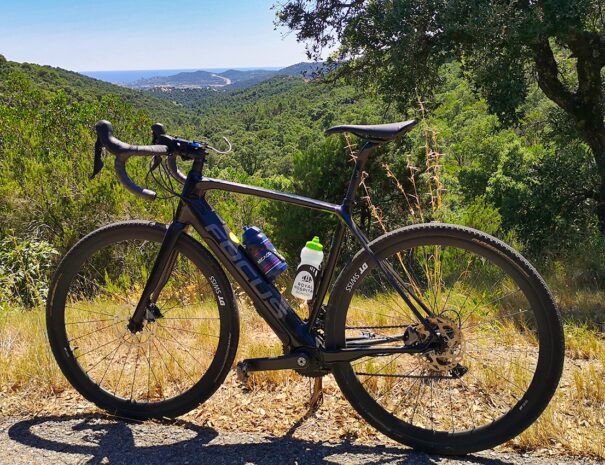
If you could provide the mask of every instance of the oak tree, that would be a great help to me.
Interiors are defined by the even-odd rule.
[[[605,65],[605,31],[602,0],[289,0],[277,6],[277,22],[296,32],[298,41],[307,42],[307,52],[311,58],[320,58],[327,47],[336,45],[337,51],[331,59],[338,64],[336,75],[345,76],[364,86],[372,86],[388,99],[405,106],[419,93],[426,96],[439,81],[439,66],[451,60],[459,60],[477,89],[481,90],[491,108],[503,121],[514,122],[518,107],[524,100],[529,86],[534,79],[546,96],[562,109],[578,135],[590,147],[600,179],[600,185],[596,192],[586,192],[596,203],[600,230],[605,233],[605,133],[602,70]],[[561,59],[573,61],[572,75],[562,72]]]

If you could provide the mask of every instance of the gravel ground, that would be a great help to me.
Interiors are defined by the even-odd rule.
[[[444,465],[472,464],[489,465],[514,465],[518,464],[551,465],[592,464],[597,462],[567,458],[490,451],[461,458],[448,458],[417,453],[404,448],[379,446],[373,447],[342,442],[338,443],[309,442],[289,437],[272,437],[249,433],[220,433],[213,429],[181,421],[169,424],[153,423],[130,423],[94,415],[50,416],[34,418],[6,418],[0,420],[0,465],[109,464],[148,465],[238,464],[245,465],[317,464]]]

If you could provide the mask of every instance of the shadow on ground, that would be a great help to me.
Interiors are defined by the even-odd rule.
[[[100,415],[76,415],[72,416],[50,416],[21,421],[8,428],[8,434],[11,439],[32,449],[42,457],[47,456],[50,463],[56,463],[52,458],[52,452],[75,455],[73,463],[86,464],[162,465],[209,464],[215,465],[228,464],[243,465],[247,464],[264,465],[287,464],[334,464],[345,463],[383,465],[389,464],[406,465],[436,465],[444,458],[395,447],[370,447],[348,443],[326,444],[285,437],[271,437],[261,438],[257,435],[247,434],[220,434],[213,429],[182,421],[162,423],[134,423]],[[510,462],[470,455],[457,459],[469,464],[488,465],[506,465]]]

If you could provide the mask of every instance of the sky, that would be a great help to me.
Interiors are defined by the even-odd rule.
[[[25,0],[2,0],[0,11],[0,52],[9,60],[55,66],[76,71],[171,69],[254,67],[283,67],[306,60],[304,45],[297,43],[293,34],[285,35],[287,30],[275,30],[273,23],[275,12],[270,8],[277,0]]]

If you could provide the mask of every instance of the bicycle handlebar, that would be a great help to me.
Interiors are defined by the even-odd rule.
[[[184,184],[186,180],[186,175],[180,171],[177,165],[177,158],[175,154],[169,153],[167,157],[167,161],[166,165],[170,174],[171,174],[173,178],[182,184]],[[156,123],[151,126],[153,137],[152,143],[156,143],[161,137],[166,135],[166,131],[164,126],[160,123]]]
[[[182,184],[186,178],[178,169],[176,162],[176,156],[172,151],[173,147],[167,144],[145,145],[133,145],[125,143],[113,136],[113,128],[110,122],[103,120],[96,123],[95,128],[98,137],[95,146],[95,156],[93,177],[103,168],[101,153],[103,146],[116,157],[114,166],[120,182],[131,192],[148,200],[154,200],[158,194],[154,191],[140,186],[131,179],[126,170],[126,163],[131,156],[168,156],[168,168],[172,176]],[[168,142],[175,144],[178,149],[183,141],[166,136],[163,126],[156,123],[152,128],[155,142],[163,138]]]

